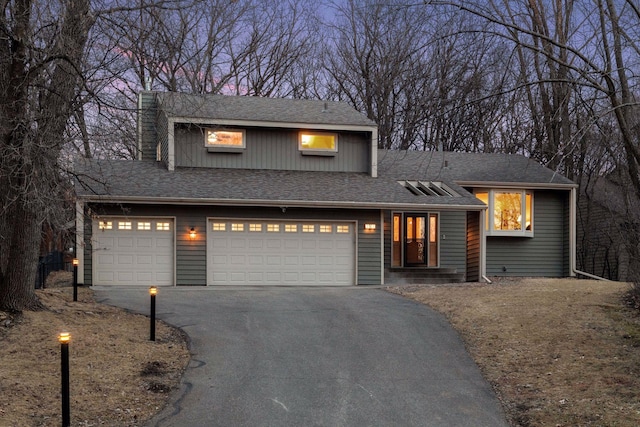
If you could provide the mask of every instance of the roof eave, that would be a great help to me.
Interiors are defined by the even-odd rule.
[[[557,183],[543,183],[521,182],[488,181],[455,181],[459,186],[464,187],[485,188],[520,189],[533,189],[562,190],[570,190],[579,186],[573,183],[569,184]]]
[[[315,129],[339,131],[373,132],[378,130],[375,124],[370,125],[360,124],[343,124],[287,122],[226,119],[191,117],[167,114],[167,118],[174,123],[197,124],[208,125],[229,126],[254,127],[288,128],[303,129]]]
[[[290,208],[294,207],[311,208],[372,209],[396,209],[453,211],[466,210],[464,211],[475,210],[479,211],[487,209],[485,205],[470,205],[464,204],[460,205],[438,204],[399,203],[381,202],[356,202],[334,201],[312,201],[245,199],[212,199],[190,198],[148,197],[118,196],[93,196],[78,196],[79,200],[86,202],[105,203],[122,203],[180,205],[252,206],[271,207],[285,207]]]

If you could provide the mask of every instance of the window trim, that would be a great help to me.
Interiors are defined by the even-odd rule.
[[[338,151],[338,146],[339,138],[338,133],[332,132],[301,130],[298,134],[298,148],[299,152],[303,155],[328,156],[335,156]],[[334,148],[332,149],[304,148],[302,144],[303,135],[333,136],[335,141]]]
[[[485,226],[485,235],[490,236],[517,237],[534,237],[535,224],[534,213],[534,191],[525,189],[497,188],[493,188],[489,189],[485,188],[474,189],[474,195],[481,193],[486,193],[488,199]],[[521,193],[521,213],[524,217],[523,226],[521,230],[498,230],[494,229],[494,225],[495,195],[498,193]],[[527,212],[527,196],[529,196],[531,201],[530,214],[531,229],[527,230],[526,224]]]
[[[246,130],[242,129],[232,128],[205,128],[204,133],[204,145],[208,152],[242,153],[246,148]],[[229,132],[240,133],[242,136],[242,146],[235,145],[215,144],[210,144],[208,141],[208,137],[210,133],[214,133],[217,132]]]

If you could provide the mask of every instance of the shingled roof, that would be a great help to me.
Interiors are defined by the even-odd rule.
[[[456,192],[455,197],[415,195],[396,180],[385,177],[374,178],[365,173],[229,169],[179,167],[170,172],[158,163],[117,160],[103,161],[87,160],[77,165],[76,172],[79,177],[76,187],[78,198],[95,201],[202,204],[306,206],[369,208],[426,208],[437,207],[441,209],[456,208],[482,209],[485,205],[472,195],[454,183],[446,184]]]
[[[453,181],[461,185],[476,186],[483,183],[493,185],[497,183],[525,185],[554,188],[560,186],[572,187],[576,185],[572,181],[535,161],[522,155],[495,153],[469,153],[434,151],[420,151],[378,150],[378,173],[382,176],[394,177],[398,179],[420,179]]]
[[[258,122],[289,123],[316,125],[360,126],[376,128],[375,123],[346,103],[330,101],[258,97],[248,96],[198,95],[170,92],[158,92],[156,96],[159,109],[169,117],[190,119],[223,120]]]

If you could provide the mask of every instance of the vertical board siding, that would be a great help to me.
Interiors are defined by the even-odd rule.
[[[460,272],[464,272],[466,268],[466,211],[461,211],[457,212],[440,212],[440,268],[453,268]]]
[[[166,165],[168,165],[168,127],[168,119],[165,114],[162,113],[158,115],[157,122],[158,129],[157,134],[157,142],[160,146],[160,158],[162,162]]]
[[[488,275],[499,276],[530,276],[563,277],[567,270],[565,264],[569,258],[566,252],[569,243],[565,242],[568,237],[568,233],[565,229],[568,223],[565,219],[565,200],[568,196],[567,191],[534,191],[534,210],[533,225],[534,237],[503,237],[491,236],[487,237],[486,263]]]
[[[175,140],[176,166],[191,167],[260,169],[362,172],[368,172],[370,167],[369,162],[369,153],[370,147],[368,137],[363,133],[339,133],[338,140],[338,153],[334,156],[316,156],[302,155],[298,148],[298,131],[282,129],[245,129],[246,147],[241,153],[208,152],[204,144],[204,138],[205,127],[180,125],[176,127]]]
[[[381,235],[380,210],[369,211],[320,209],[311,210],[307,209],[290,208],[283,212],[278,208],[206,207],[131,205],[100,205],[99,209],[100,215],[123,215],[145,217],[175,217],[176,249],[175,253],[176,267],[176,285],[206,285],[207,271],[206,241],[207,237],[208,218],[225,218],[258,219],[288,221],[305,220],[332,221],[355,221],[357,241],[357,271],[356,284],[382,284],[380,242]],[[85,283],[91,284],[91,247],[86,247],[85,252]],[[375,222],[378,226],[375,233],[364,233],[364,222]],[[196,228],[197,236],[193,242],[189,236],[190,227]],[[91,232],[91,221],[87,220],[85,230],[88,237]]]
[[[466,280],[471,282],[480,281],[480,223],[479,225],[480,217],[480,213],[476,211],[469,211],[467,214],[467,255]]]

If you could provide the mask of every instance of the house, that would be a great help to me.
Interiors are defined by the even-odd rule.
[[[322,101],[144,92],[140,93],[138,127],[140,157],[136,160],[85,160],[77,164],[77,253],[80,263],[80,282],[89,285],[367,285],[477,281],[486,276],[573,276],[575,257],[575,184],[526,157],[515,155],[377,150],[377,125],[344,103]]]

